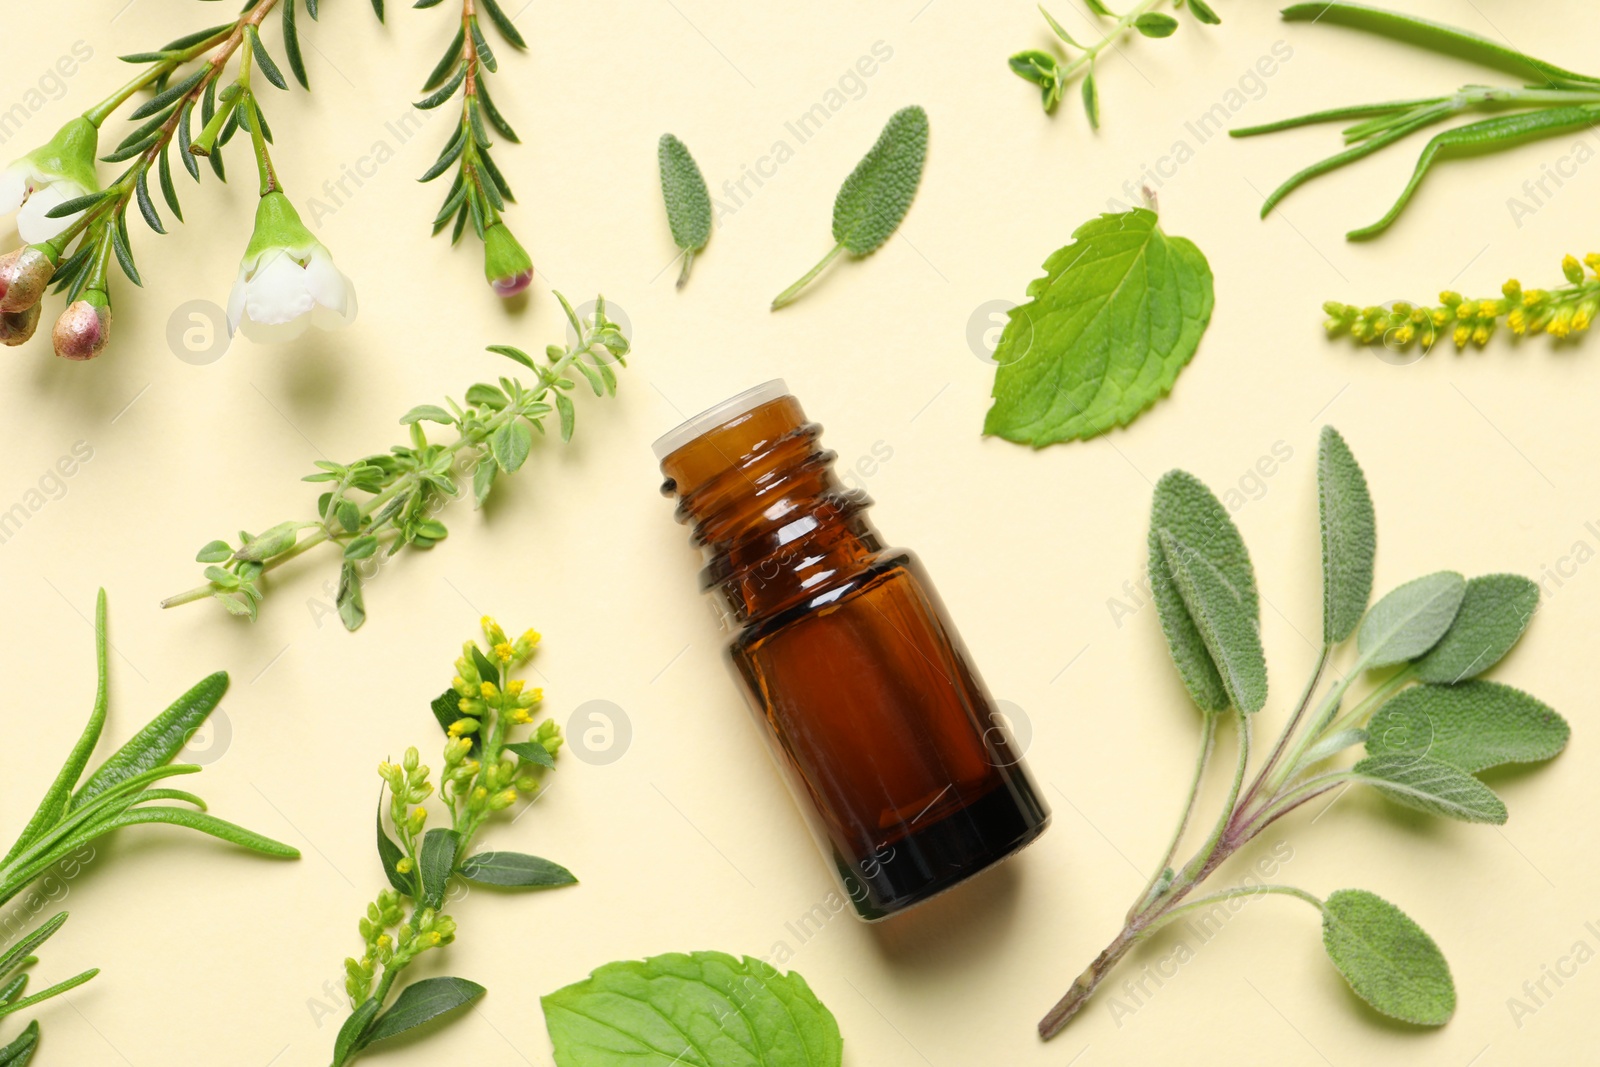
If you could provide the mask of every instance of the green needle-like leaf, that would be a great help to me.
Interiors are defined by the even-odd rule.
[[[131,808],[103,824],[103,832],[129,826],[151,823],[174,825],[198,831],[261,854],[276,858],[295,859],[301,857],[298,849],[201,811],[163,806]]]
[[[1395,801],[1428,813],[1468,822],[1503,824],[1507,818],[1507,811],[1502,801],[1492,790],[1463,770],[1441,760],[1426,756],[1387,754],[1367,757],[1355,764],[1351,771],[1357,780],[1372,785]]]
[[[1344,440],[1332,426],[1323,427],[1318,453],[1318,484],[1323,566],[1324,644],[1332,645],[1345,639],[1354,630],[1366,610],[1372,587],[1375,550],[1375,513],[1364,474]]]
[[[168,763],[173,759],[217,706],[228,687],[230,677],[224,672],[216,672],[199,682],[147,725],[95,770],[71,799],[70,808],[75,809],[128,779]]]
[[[1450,629],[1432,650],[1413,664],[1417,677],[1424,682],[1456,683],[1482,674],[1501,660],[1522,635],[1538,607],[1539,589],[1531,580],[1515,574],[1496,574],[1475,578],[1469,581],[1458,613]]]
[[[40,1028],[37,1020],[31,1020],[21,1034],[11,1042],[0,1048],[0,1067],[25,1067],[30,1061],[39,1041],[40,1035]]]
[[[670,228],[675,244],[683,251],[683,264],[677,284],[680,289],[687,280],[693,259],[706,245],[711,234],[712,218],[710,198],[702,173],[686,146],[674,135],[666,133],[659,139],[658,158],[661,184]]]
[[[1455,685],[1423,685],[1406,689],[1383,705],[1374,715],[1367,729],[1367,750],[1371,755],[1410,758],[1426,757],[1447,763],[1473,774],[1504,764],[1539,762],[1552,758],[1565,748],[1571,729],[1561,715],[1531,696],[1513,687],[1485,681],[1473,681]]]
[[[1416,1025],[1441,1026],[1451,1018],[1457,1001],[1449,967],[1434,941],[1398,908],[1374,894],[1361,890],[1341,890],[1331,895],[1323,905],[1323,940],[1328,956],[1355,993],[1381,1013]]]
[[[1465,594],[1466,580],[1456,572],[1442,571],[1416,579],[1395,589],[1374,605],[1361,624],[1357,637],[1358,647],[1363,663],[1369,668],[1388,666],[1418,657],[1433,647],[1453,623]]]

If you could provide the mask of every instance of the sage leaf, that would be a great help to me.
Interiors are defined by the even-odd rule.
[[[456,865],[455,859],[460,840],[459,835],[453,830],[446,828],[436,828],[428,831],[424,838],[419,859],[422,894],[420,898],[425,907],[437,909],[443,902],[448,881]]]
[[[697,952],[606,964],[584,979],[540,999],[553,1044],[556,1067],[630,1067],[688,1061],[703,1067],[836,1067],[842,1063],[842,1039],[834,1017],[796,972],[781,973],[762,961],[714,952]]]
[[[1361,660],[1367,668],[1378,668],[1414,659],[1431,649],[1451,626],[1465,595],[1466,581],[1458,572],[1441,571],[1411,581],[1396,588],[1374,605],[1361,624],[1356,638]]]
[[[1324,644],[1330,646],[1344,640],[1355,629],[1367,607],[1372,588],[1375,550],[1375,512],[1363,472],[1341,435],[1331,426],[1324,426],[1319,444],[1318,463],[1318,488],[1323,570]]]
[[[1448,964],[1433,939],[1400,909],[1372,893],[1362,890],[1340,890],[1330,895],[1323,905],[1323,942],[1329,958],[1357,995],[1382,1014],[1416,1025],[1441,1026],[1452,1017],[1457,999]]]
[[[1522,635],[1538,606],[1539,590],[1537,585],[1523,576],[1510,574],[1492,574],[1468,580],[1459,610],[1450,628],[1434,647],[1413,665],[1417,677],[1424,682],[1456,683],[1480,675],[1500,661]]]
[[[1218,669],[1233,706],[1244,712],[1255,712],[1264,704],[1267,692],[1266,667],[1258,630],[1258,621],[1236,589],[1198,551],[1172,537],[1165,528],[1158,533],[1169,571],[1212,659]]]
[[[1416,758],[1424,756],[1439,760],[1472,774],[1504,764],[1538,762],[1552,758],[1563,750],[1570,735],[1570,726],[1557,712],[1528,694],[1510,686],[1484,681],[1472,681],[1452,686],[1426,685],[1408,688],[1379,708],[1368,725],[1367,753],[1374,755]]]
[[[1225,508],[1202,482],[1186,472],[1175,470],[1161,477],[1154,493],[1148,547],[1148,575],[1157,612],[1175,665],[1194,702],[1204,712],[1221,712],[1230,706],[1232,697],[1176,582],[1162,540],[1162,531],[1194,552],[1216,572],[1238,602],[1237,611],[1259,621],[1259,604],[1249,552]],[[1264,659],[1259,667],[1264,681]],[[1246,673],[1254,673],[1253,663]]]
[[[540,857],[505,851],[486,851],[469,857],[461,863],[458,872],[467,880],[478,884],[522,888],[540,888],[576,884],[577,878],[565,867]]]
[[[686,283],[693,259],[707,244],[711,233],[712,215],[710,197],[701,171],[686,146],[674,134],[666,133],[660,139],[658,146],[658,160],[662,190],[670,228],[674,242],[683,253],[683,264],[677,283],[680,289]]]
[[[1425,756],[1385,754],[1365,757],[1351,769],[1357,779],[1373,786],[1396,802],[1429,813],[1466,822],[1502,824],[1507,820],[1506,807],[1494,792],[1467,772],[1441,760]]]
[[[1140,208],[1126,213],[1102,215],[1075,230],[1072,243],[1051,255],[1044,264],[1045,275],[1028,284],[1029,301],[1012,310],[995,352],[994,402],[985,419],[984,433],[1035,446],[1093,437],[1130,422],[1169,391],[1194,354],[1211,316],[1214,300],[1212,273],[1204,256],[1192,242],[1163,234],[1154,212]]]
[[[441,976],[421,980],[403,988],[391,1006],[373,1020],[360,1039],[362,1048],[398,1035],[439,1017],[458,1010],[483,996],[486,991],[482,985],[456,977]]]
[[[219,704],[229,685],[227,672],[216,672],[201,680],[149,723],[96,769],[71,798],[67,810],[73,810],[132,777],[168,763],[174,758]]]
[[[813,269],[773,300],[773,311],[789,304],[844,250],[859,258],[878,250],[896,231],[909,210],[918,189],[925,166],[929,131],[928,116],[923,108],[913,105],[893,114],[873,146],[842,184],[834,204],[832,231],[836,244]]]

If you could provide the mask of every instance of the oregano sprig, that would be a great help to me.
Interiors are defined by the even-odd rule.
[[[486,277],[498,296],[509,297],[522,292],[532,283],[532,259],[505,224],[502,214],[515,199],[510,186],[491,154],[490,129],[514,144],[520,138],[490,97],[486,76],[498,70],[498,59],[482,28],[479,12],[487,16],[500,38],[513,48],[524,51],[527,43],[496,0],[461,0],[458,24],[449,45],[423,85],[424,98],[414,106],[425,110],[439,107],[460,93],[460,118],[436,160],[418,180],[431,183],[453,167],[455,175],[432,225],[435,236],[450,226],[452,244],[458,243],[468,224],[484,246]],[[442,0],[417,0],[416,8],[432,8]]]
[[[1268,695],[1258,593],[1248,550],[1222,503],[1195,477],[1179,470],[1164,475],[1155,490],[1149,539],[1149,573],[1154,602],[1178,673],[1201,714],[1200,750],[1186,804],[1170,845],[1127,914],[1124,926],[1038,1025],[1043,1038],[1053,1037],[1079,1011],[1128,950],[1173,922],[1214,910],[1242,897],[1274,895],[1299,899],[1318,910],[1326,954],[1356,994],[1381,1013],[1420,1026],[1442,1026],[1455,1011],[1455,989],[1446,960],[1433,940],[1399,908],[1364,890],[1341,890],[1322,898],[1295,886],[1245,884],[1196,898],[1191,895],[1237,852],[1278,820],[1331,791],[1366,784],[1396,804],[1459,821],[1499,824],[1508,818],[1504,803],[1477,775],[1493,766],[1549,760],[1563,750],[1571,730],[1561,716],[1531,696],[1507,685],[1479,680],[1521,637],[1538,605],[1538,588],[1525,577],[1500,573],[1467,580],[1453,571],[1438,571],[1397,587],[1368,608],[1377,542],[1374,511],[1365,474],[1340,434],[1325,426],[1317,455],[1324,595],[1321,652],[1282,732],[1250,777],[1253,724]],[[1237,730],[1237,755],[1226,797],[1203,842],[1186,862],[1177,858],[1198,804],[1222,720],[1231,720]],[[1354,638],[1354,662],[1323,686],[1336,654]],[[1347,708],[1349,692],[1369,676],[1375,683]],[[1349,766],[1334,761],[1358,745],[1366,754]]]
[[[522,728],[533,726],[544,694],[514,675],[530,661],[540,638],[532,629],[512,640],[492,618],[482,619],[484,645],[469,639],[455,663],[452,683],[431,707],[446,737],[436,786],[416,747],[408,748],[399,763],[384,761],[377,770],[383,782],[376,827],[378,853],[389,887],[381,891],[358,923],[363,955],[345,958],[346,988],[353,1011],[336,1036],[331,1067],[343,1067],[375,1044],[452,1014],[485,994],[483,985],[458,977],[436,976],[401,985],[404,974],[421,955],[452,943],[458,926],[445,909],[448,887],[455,880],[505,890],[533,890],[575,884],[576,878],[564,867],[536,856],[502,850],[474,851],[477,837],[490,821],[520,801],[532,802],[563,741],[557,724],[547,719],[519,738]],[[431,816],[442,807],[449,824],[427,828]]]
[[[1015,54],[1008,60],[1011,70],[1025,80],[1039,87],[1044,111],[1052,114],[1068,87],[1081,74],[1083,79],[1081,90],[1083,105],[1091,127],[1098,130],[1100,110],[1096,66],[1101,54],[1132,31],[1149,38],[1165,38],[1176,32],[1179,24],[1177,18],[1156,9],[1170,5],[1175,9],[1188,8],[1200,23],[1211,25],[1220,24],[1220,18],[1204,0],[1143,0],[1123,15],[1118,15],[1099,0],[1083,0],[1092,16],[1115,21],[1098,40],[1086,45],[1075,40],[1055,17],[1040,4],[1039,10],[1052,31],[1072,55],[1064,62],[1051,52],[1031,48]]]
[[[262,578],[269,572],[325,544],[341,555],[336,608],[346,628],[355,631],[367,618],[361,581],[366,562],[387,559],[407,548],[429,549],[449,535],[447,527],[435,515],[461,492],[457,478],[469,477],[475,506],[482,507],[502,473],[514,474],[529,457],[535,433],[545,434],[544,420],[554,412],[562,441],[570,440],[576,420],[572,393],[581,377],[597,397],[616,394],[615,364],[624,366],[630,342],[607,316],[604,297],[597,298],[592,316],[581,318],[559,291],[558,298],[576,340],[567,346],[549,345],[542,365],[520,349],[497,344],[489,349],[534,373],[533,385],[508,377],[472,385],[461,402],[447,397],[447,407],[423,403],[399,419],[409,430],[409,443],[344,464],[317,460],[318,471],[303,480],[328,486],[317,500],[317,519],[283,521],[256,534],[241,531],[236,545],[220,538],[205,545],[195,558],[205,566],[205,583],[161,602],[164,608],[215,598],[231,614],[254,619],[266,592]],[[432,422],[455,432],[455,439],[445,445],[429,441],[423,424]]]

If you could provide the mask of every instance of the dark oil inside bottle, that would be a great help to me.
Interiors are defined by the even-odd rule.
[[[796,400],[771,382],[746,410],[706,425],[702,434],[677,444],[663,457],[664,493],[679,495],[679,519],[690,524],[708,559],[701,583],[723,599],[734,634],[727,652],[787,781],[858,913],[868,920],[883,918],[941,892],[1027,845],[1047,827],[1050,815],[920,563],[906,550],[884,547],[863,513],[870,500],[843,489],[832,473],[833,454],[819,447],[820,426],[806,422]]]

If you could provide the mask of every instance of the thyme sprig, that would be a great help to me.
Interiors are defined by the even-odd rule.
[[[597,397],[616,394],[614,364],[623,365],[630,346],[618,325],[607,318],[604,297],[597,298],[592,317],[580,317],[563,295],[556,293],[576,340],[568,346],[548,345],[543,366],[517,347],[497,345],[488,348],[535,373],[532,386],[510,377],[471,385],[461,403],[447,397],[447,406],[420,404],[399,419],[410,432],[410,443],[345,464],[317,460],[318,471],[303,480],[330,486],[318,499],[316,520],[287,520],[253,535],[241,530],[237,545],[221,539],[206,544],[195,558],[206,565],[204,583],[161,602],[167,608],[214,597],[232,614],[255,619],[265,592],[264,575],[323,544],[340,550],[341,560],[336,606],[344,626],[353,631],[365,620],[362,571],[408,548],[429,549],[449,534],[436,514],[461,492],[456,478],[469,477],[476,506],[482,507],[502,473],[515,473],[529,457],[535,433],[545,433],[544,418],[555,412],[562,441],[569,440],[574,429],[576,377],[584,379]],[[422,424],[433,423],[455,430],[456,440],[444,444],[429,442]]]

